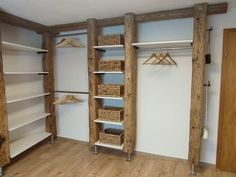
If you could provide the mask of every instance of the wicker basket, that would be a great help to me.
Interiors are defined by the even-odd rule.
[[[113,35],[106,35],[102,36],[104,35],[99,35],[98,38],[98,45],[102,46],[105,45],[120,45],[124,44],[124,36],[120,34],[115,34]]]
[[[123,119],[123,115],[124,113],[123,108],[115,107],[111,107],[105,106],[107,107],[101,108],[98,110],[98,115],[99,119],[105,120],[108,121],[121,122]]]
[[[102,85],[98,85],[98,95],[101,96],[105,96],[118,97],[122,97],[124,94],[124,87],[123,85],[115,84],[100,84]]]
[[[99,60],[98,66],[98,70],[101,71],[123,71],[124,69],[124,61],[122,60]]]
[[[106,144],[120,145],[123,144],[124,140],[124,135],[123,130],[115,129],[108,128],[110,129],[106,129],[99,133],[100,138],[100,142]]]

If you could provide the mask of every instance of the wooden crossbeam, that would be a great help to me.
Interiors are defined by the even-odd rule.
[[[1,11],[0,12],[0,22],[1,22],[15,26],[20,27],[31,30],[36,32],[41,33],[48,31],[50,29],[46,26],[41,24],[28,20],[25,19],[11,14]]]
[[[141,14],[137,14],[135,17],[135,21],[138,22],[158,21],[162,20],[166,20],[184,18],[189,18],[194,16],[194,7],[189,7],[191,8],[186,8],[163,11]],[[50,26],[50,31],[55,32],[61,32],[77,30],[82,29],[86,29],[87,27],[87,23],[85,22],[76,22],[78,23],[74,23],[58,25]],[[97,25],[98,27],[111,26],[120,25],[124,24],[124,16],[120,17],[109,18],[97,20]],[[213,15],[217,14],[226,13],[227,11],[228,4],[226,3],[220,3],[218,4],[208,5],[207,9],[208,15]]]

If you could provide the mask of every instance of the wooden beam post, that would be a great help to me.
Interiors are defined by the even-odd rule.
[[[130,154],[134,152],[136,136],[136,83],[137,63],[136,52],[133,46],[132,45],[133,42],[136,42],[136,30],[135,15],[131,13],[129,13],[125,15],[125,92],[124,99],[125,97],[124,106],[124,127],[125,131],[124,136],[124,151]]]
[[[10,161],[9,141],[8,126],[7,110],[6,101],[5,84],[4,79],[3,66],[2,51],[2,47],[1,32],[0,34],[0,141],[2,141],[2,143],[0,143],[0,168],[9,163]]]
[[[53,138],[56,138],[57,134],[56,117],[55,109],[55,105],[53,103],[55,99],[54,86],[54,65],[53,52],[54,46],[53,39],[53,35],[49,33],[44,33],[43,36],[43,43],[42,47],[45,49],[49,50],[48,51],[47,53],[43,54],[43,69],[45,72],[49,72],[49,74],[48,75],[44,75],[44,91],[50,93],[50,95],[46,96],[45,97],[45,110],[46,112],[51,114],[47,119],[46,121],[47,131],[51,133]]]
[[[98,66],[98,51],[92,47],[97,45],[98,37],[98,31],[96,23],[97,23],[96,19],[88,19],[87,21],[88,41],[87,45],[88,47],[88,64],[89,92],[89,141],[90,147],[93,147],[97,140],[99,139],[100,125],[96,124],[94,120],[99,117],[97,116],[98,112],[98,108],[99,108],[101,103],[98,99],[94,99],[94,96],[98,95],[97,94],[97,87],[98,85],[101,81],[98,75],[95,75],[93,72],[97,70]]]
[[[190,123],[190,129],[189,152],[189,160],[192,165],[198,165],[200,160],[201,139],[202,131],[202,124],[204,112],[204,86],[203,88],[204,81],[205,59],[206,38],[207,20],[207,3],[202,4],[196,4],[194,8],[194,29],[193,36],[192,71],[192,79],[191,100]]]

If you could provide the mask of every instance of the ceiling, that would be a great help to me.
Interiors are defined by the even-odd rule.
[[[213,3],[228,2],[233,2],[236,7],[235,0],[0,0],[0,10],[7,12],[26,19],[46,25],[52,25],[69,23],[74,22],[84,21],[89,18],[97,18],[97,19],[121,16],[128,12],[141,13],[164,10],[180,8],[188,7],[192,6],[196,3],[207,2],[211,4]]]

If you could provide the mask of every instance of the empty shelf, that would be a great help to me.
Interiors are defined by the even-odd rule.
[[[124,45],[106,45],[104,46],[93,46],[94,49],[105,50],[119,50],[124,48]]]
[[[93,145],[100,146],[114,149],[122,150],[124,146],[124,144],[120,145],[115,145],[100,143],[102,142],[98,141]]]
[[[92,73],[97,74],[122,74],[125,72],[123,71],[95,71]]]
[[[32,94],[28,94],[16,96],[8,96],[7,99],[7,103],[11,103],[21,101],[27,100],[40,97],[45,96],[51,94],[49,93],[34,93]]]
[[[179,48],[183,48],[187,47],[191,48],[192,44],[192,40],[179,40],[175,41],[168,41],[152,42],[146,42],[136,43],[132,43],[132,46],[142,49],[149,49],[166,48],[175,48],[175,49]]]
[[[10,42],[2,41],[2,45],[4,49],[19,50],[23,51],[36,52],[48,52],[48,50],[39,48],[31,47],[19,44],[12,43]]]
[[[122,100],[125,98],[121,97],[117,97],[103,96],[94,96],[94,98],[99,99],[111,99],[118,100]]]
[[[13,118],[8,117],[10,118],[8,118],[9,122],[9,131],[12,131],[16,129],[27,125],[44,118],[50,115],[50,113],[35,113],[33,114],[32,114],[24,116]]]
[[[40,74],[44,75],[50,73],[48,72],[40,72],[42,71],[38,72],[16,72],[4,71],[4,74],[7,75],[36,75],[34,74],[42,75]]]
[[[17,140],[10,143],[10,157],[12,158],[16,157],[16,156],[30,148],[43,140],[51,136],[51,133],[43,132],[38,132],[40,133],[35,133],[22,138]]]
[[[121,122],[107,121],[100,118],[99,118],[95,120],[94,121],[94,122],[107,124],[116,125],[123,125],[123,121]]]

